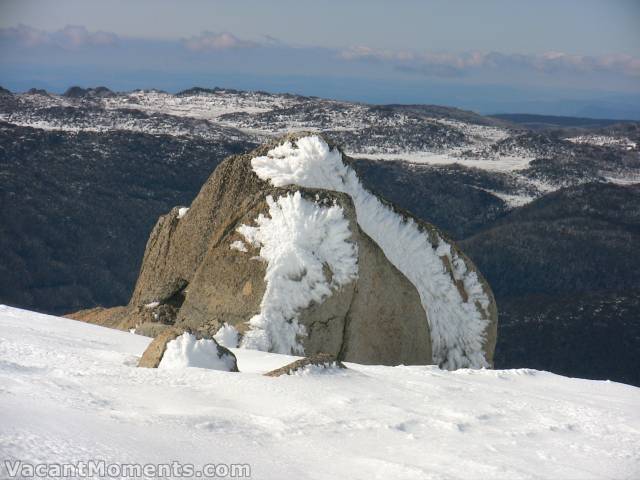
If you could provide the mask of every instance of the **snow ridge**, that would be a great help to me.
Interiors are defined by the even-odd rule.
[[[261,179],[270,181],[275,186],[297,185],[303,187],[328,189],[349,194],[355,204],[359,226],[380,246],[388,259],[416,286],[427,315],[431,331],[434,362],[445,368],[452,369],[469,367],[478,368],[489,366],[482,349],[488,322],[487,318],[490,301],[475,272],[468,271],[466,264],[442,238],[438,238],[438,246],[434,248],[425,234],[412,219],[408,219],[398,214],[363,187],[354,170],[343,163],[341,153],[336,149],[332,150],[322,138],[314,135],[299,138],[294,145],[289,141],[270,150],[267,155],[252,159],[252,168]],[[449,262],[455,279],[462,281],[469,295],[465,300],[451,278],[442,260],[445,256]]]
[[[260,214],[255,221],[257,226],[241,225],[238,230],[250,245],[260,248],[259,258],[268,262],[265,276],[266,288],[261,304],[261,312],[249,320],[251,328],[242,339],[241,347],[286,354],[303,354],[304,350],[298,339],[306,333],[303,326],[298,324],[297,314],[313,302],[320,303],[336,289],[357,279],[357,245],[350,241],[351,233],[348,220],[344,218],[342,207],[336,204],[328,206],[302,198],[300,192],[283,196],[275,200],[270,196],[266,198],[269,208],[269,217]],[[325,276],[324,270],[325,264],[332,271],[330,282]]]

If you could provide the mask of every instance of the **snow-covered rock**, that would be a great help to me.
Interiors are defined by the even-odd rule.
[[[198,338],[190,333],[186,332],[167,343],[164,354],[158,366],[161,369],[170,369],[192,367],[206,368],[206,369],[226,371],[237,371],[237,366],[235,357],[232,353],[221,349],[215,340],[211,339]]]
[[[188,328],[172,327],[161,331],[147,347],[138,363],[139,367],[171,369],[191,367],[208,368],[206,369],[238,372],[236,359],[231,351],[221,345],[213,338],[204,338],[200,335],[192,333]]]
[[[343,153],[316,134],[296,134],[266,145],[246,155],[230,157],[217,168],[182,219],[177,208],[159,220],[150,237],[138,281],[129,306],[133,314],[121,324],[121,328],[137,328],[140,307],[159,300],[178,310],[174,324],[215,336],[226,323],[239,331],[241,347],[287,354],[326,353],[347,361],[377,364],[437,364],[450,369],[491,366],[496,338],[497,312],[491,289],[469,259],[435,227],[402,211],[365,189]]]
[[[278,377],[284,375],[299,375],[319,373],[333,372],[337,370],[346,369],[345,365],[334,357],[326,354],[318,354],[302,358],[284,366],[266,373],[265,376],[274,377]]]
[[[121,331],[2,306],[0,312],[0,449],[2,460],[36,463],[74,463],[96,459],[112,464],[163,464],[174,460],[200,469],[205,464],[248,464],[252,478],[370,479],[380,477],[398,479],[473,479],[638,478],[640,474],[640,389],[612,382],[574,379],[534,370],[469,370],[445,371],[433,366],[367,366],[351,363],[337,374],[306,374],[267,378],[261,374],[293,362],[295,357],[235,348],[240,374],[198,368],[166,369],[141,369],[134,366],[151,339]],[[0,465],[0,477],[7,477],[6,465]]]

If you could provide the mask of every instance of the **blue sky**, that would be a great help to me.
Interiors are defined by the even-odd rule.
[[[58,92],[71,85],[105,85],[115,89],[158,88],[173,91],[196,85],[282,91],[380,103],[440,103],[490,113],[510,111],[629,118],[640,118],[640,2],[634,1],[451,1],[271,1],[65,0],[6,0],[0,2],[0,84],[16,91],[36,86]]]

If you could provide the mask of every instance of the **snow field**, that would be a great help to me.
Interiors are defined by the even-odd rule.
[[[96,458],[119,463],[164,463],[173,460],[200,465],[207,463],[250,463],[253,479],[368,479],[376,478],[411,479],[631,479],[640,477],[640,389],[612,382],[572,379],[534,370],[473,370],[443,371],[434,366],[390,367],[347,364],[348,370],[269,378],[259,374],[291,362],[295,357],[242,349],[235,350],[242,374],[196,368],[147,369],[134,366],[151,339],[142,336],[3,306],[0,311],[0,458],[36,462],[74,462]]]

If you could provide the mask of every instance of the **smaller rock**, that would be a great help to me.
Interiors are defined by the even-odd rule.
[[[229,371],[238,372],[236,356],[231,351],[217,343],[216,340],[208,336],[203,336],[201,333],[192,331],[190,328],[178,327],[168,327],[157,335],[144,352],[138,364],[138,367],[151,368],[158,368],[166,351],[168,343],[186,333],[195,336],[197,340],[206,339],[214,342],[217,348],[218,358],[226,357],[230,359],[232,365]]]
[[[165,352],[167,343],[173,340],[183,333],[186,330],[176,327],[171,327],[166,329],[157,336],[154,339],[148,346],[142,356],[137,367],[153,368],[157,368]]]
[[[207,338],[199,338],[190,333],[186,332],[181,335],[166,345],[166,349],[158,368],[165,369],[184,369],[188,367],[192,367],[229,372],[238,372],[237,359],[231,352],[217,343],[215,339]]]
[[[264,376],[277,377],[284,375],[289,375],[306,367],[311,365],[318,366],[325,368],[329,368],[333,367],[342,369],[346,369],[347,367],[335,357],[329,354],[319,353],[293,362],[280,368],[271,371],[264,374]]]

